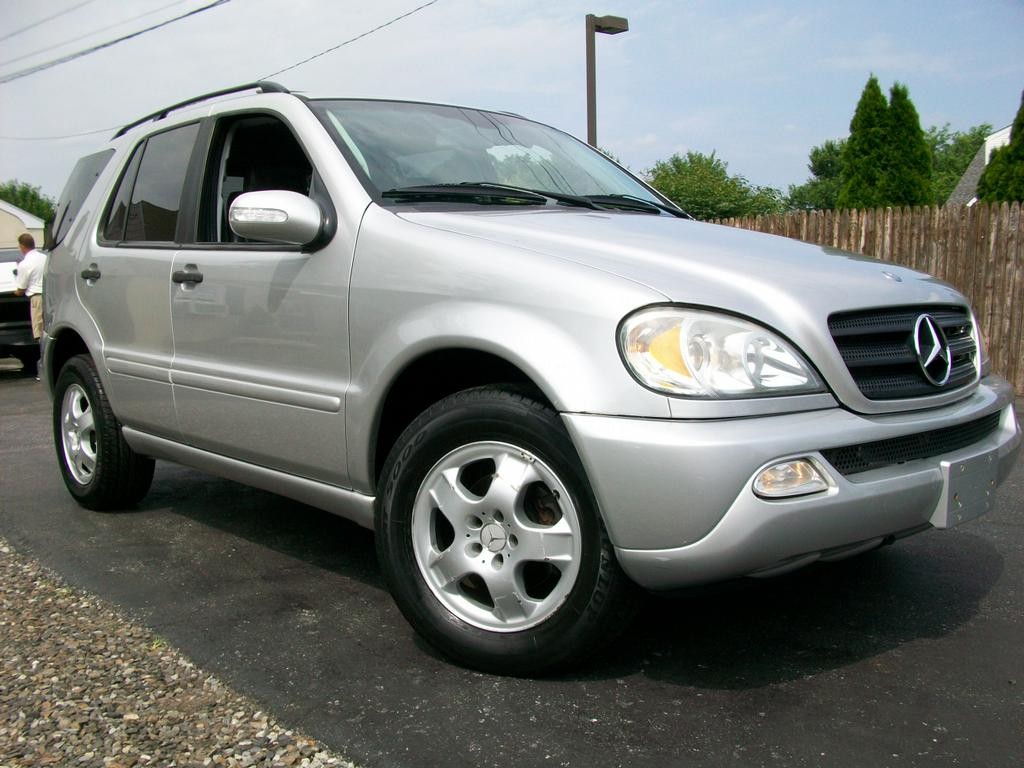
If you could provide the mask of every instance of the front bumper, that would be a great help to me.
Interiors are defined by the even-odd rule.
[[[989,463],[998,483],[1006,478],[1021,448],[1021,428],[1013,410],[1013,391],[1004,380],[989,376],[966,400],[936,410],[868,417],[836,408],[768,417],[709,421],[650,420],[571,414],[563,417],[585,466],[622,568],[638,583],[650,589],[666,589],[747,575],[770,575],[822,558],[833,559],[876,546],[884,540],[936,526],[945,527],[957,522],[949,512],[949,472]],[[868,443],[960,425],[999,412],[996,430],[970,446],[936,456],[899,463],[843,477],[820,453],[827,448]],[[753,493],[752,482],[758,471],[779,460],[807,456],[829,473],[830,489],[806,496],[766,501]]]

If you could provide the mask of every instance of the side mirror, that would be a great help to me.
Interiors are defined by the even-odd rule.
[[[321,233],[324,223],[324,214],[318,203],[299,193],[281,190],[247,192],[240,195],[231,203],[229,211],[229,225],[236,235],[251,240],[299,245],[306,245],[314,241]]]

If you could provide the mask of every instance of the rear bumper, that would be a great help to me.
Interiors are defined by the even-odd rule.
[[[823,558],[840,558],[877,545],[887,537],[956,524],[949,479],[952,472],[988,471],[985,486],[1004,480],[1021,450],[1021,430],[1012,405],[1013,392],[1005,381],[991,376],[966,400],[934,411],[867,417],[836,408],[816,412],[709,422],[686,422],[566,415],[565,420],[586,468],[621,565],[636,582],[650,589],[666,589],[746,575],[771,575]],[[822,457],[822,449],[873,442],[964,424],[998,412],[998,426],[989,435],[966,447],[940,455],[843,476]],[[829,475],[830,489],[815,494],[779,500],[760,499],[751,488],[758,471],[779,460],[807,456]],[[991,506],[991,494],[982,488],[981,501],[965,517],[975,516]]]

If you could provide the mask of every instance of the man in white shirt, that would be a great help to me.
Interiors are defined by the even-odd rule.
[[[43,328],[43,314],[42,301],[43,275],[46,264],[46,255],[35,249],[35,240],[29,233],[24,233],[18,237],[19,250],[22,254],[22,260],[18,263],[14,294],[18,296],[25,295],[29,296],[33,338],[41,340]]]

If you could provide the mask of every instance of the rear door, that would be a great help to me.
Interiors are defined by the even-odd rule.
[[[194,244],[181,249],[174,258],[171,309],[175,351],[172,374],[175,401],[183,441],[212,452],[294,474],[344,486],[347,481],[343,403],[349,378],[347,288],[352,244],[340,236],[312,254],[296,247],[246,241],[234,236],[227,224],[227,210],[234,197],[244,192],[277,189],[307,194],[329,209],[333,205],[319,181],[314,162],[283,118],[267,113],[224,116],[215,124],[199,197]]]
[[[83,250],[84,258],[76,267],[79,295],[98,327],[102,340],[102,362],[110,374],[111,399],[123,423],[159,435],[176,436],[177,424],[172,400],[170,369],[173,352],[170,305],[172,261],[177,244],[181,205],[187,172],[201,124],[191,123],[154,134],[137,144],[121,174],[100,225],[97,244]]]

